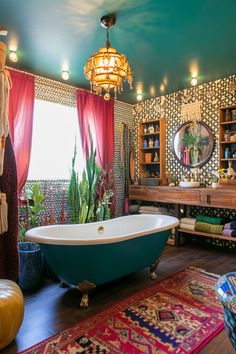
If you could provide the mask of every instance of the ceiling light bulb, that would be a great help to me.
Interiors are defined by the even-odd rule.
[[[197,78],[196,77],[192,77],[191,81],[191,85],[194,86],[196,86],[198,82]]]
[[[140,101],[142,100],[142,94],[138,93],[140,94],[137,94],[137,100]]]
[[[160,86],[160,91],[163,92],[165,91],[165,86],[166,85],[162,84]]]
[[[69,75],[68,71],[62,71],[62,79],[66,81],[67,80],[69,79]]]
[[[17,62],[18,61],[18,57],[16,52],[11,50],[9,55],[9,59],[13,62]]]

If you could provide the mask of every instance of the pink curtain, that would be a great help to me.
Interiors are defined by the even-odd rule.
[[[9,104],[9,130],[14,152],[16,161],[18,180],[18,192],[20,193],[26,181],[28,173],[30,158],[32,137],[33,115],[35,92],[35,80],[34,76],[24,73],[18,72],[13,70],[9,70],[12,82],[12,87],[10,91]]]
[[[114,100],[105,101],[103,97],[83,90],[77,90],[77,101],[78,117],[80,129],[82,145],[85,156],[88,157],[89,151],[89,128],[92,135],[94,147],[96,150],[97,163],[101,168],[109,170],[113,168],[114,150]]]

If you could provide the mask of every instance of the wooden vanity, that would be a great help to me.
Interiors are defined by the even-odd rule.
[[[216,189],[204,187],[196,188],[184,188],[180,187],[135,185],[129,185],[129,199],[134,200],[169,203],[176,204],[178,211],[181,205],[191,205],[207,207],[211,207],[229,209],[236,209],[236,186],[226,186]],[[224,240],[236,241],[236,238],[226,236],[207,233],[195,231],[191,231],[179,228],[176,237],[176,245],[179,245],[179,234],[180,232],[202,236],[216,238]]]

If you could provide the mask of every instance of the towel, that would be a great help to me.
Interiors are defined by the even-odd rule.
[[[148,211],[157,212],[155,211],[159,212],[162,211],[166,211],[166,208],[162,208],[151,206],[142,206],[141,205],[140,210]]]
[[[163,213],[156,211],[157,212],[153,211],[143,210],[139,209],[139,213],[142,214],[153,214],[160,215]]]
[[[201,222],[197,221],[195,225],[195,230],[197,231],[209,233],[218,234],[222,234],[223,229],[223,225],[215,225],[203,222]]]
[[[170,211],[160,212],[156,212],[141,210],[139,210],[139,214],[145,214],[160,215],[165,215],[174,216],[172,212]]]
[[[195,230],[195,226],[193,225],[181,222],[180,223],[180,227],[181,229],[185,229],[194,231]]]
[[[196,219],[197,218],[193,218],[185,217],[186,218],[182,218],[181,217],[180,222],[186,224],[195,225]]]
[[[224,223],[224,218],[208,216],[206,216],[200,215],[196,217],[196,221],[199,222],[200,222],[216,225],[220,225]]]
[[[234,222],[227,223],[224,225],[224,229],[232,229],[236,231],[236,221],[232,221]]]
[[[229,236],[236,237],[236,230],[228,229],[224,229],[222,233],[223,236]]]

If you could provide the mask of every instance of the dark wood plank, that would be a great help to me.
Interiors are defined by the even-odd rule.
[[[75,288],[59,288],[59,284],[52,281],[46,281],[43,286],[32,294],[25,295],[25,318],[15,341],[0,353],[3,354],[14,354],[60,331],[65,329],[79,321],[83,320],[118,301],[123,299],[144,288],[152,283],[147,270],[144,270],[97,288],[91,295],[90,306],[88,309],[79,309],[80,295]],[[189,245],[184,247],[167,246],[162,257],[158,270],[160,280],[188,266],[193,265],[204,269],[210,272],[221,274],[236,270],[236,265],[235,254],[229,253],[212,249],[203,249]],[[203,354],[214,354],[218,353],[231,354],[235,353],[225,331],[223,331],[205,346],[201,352]]]

